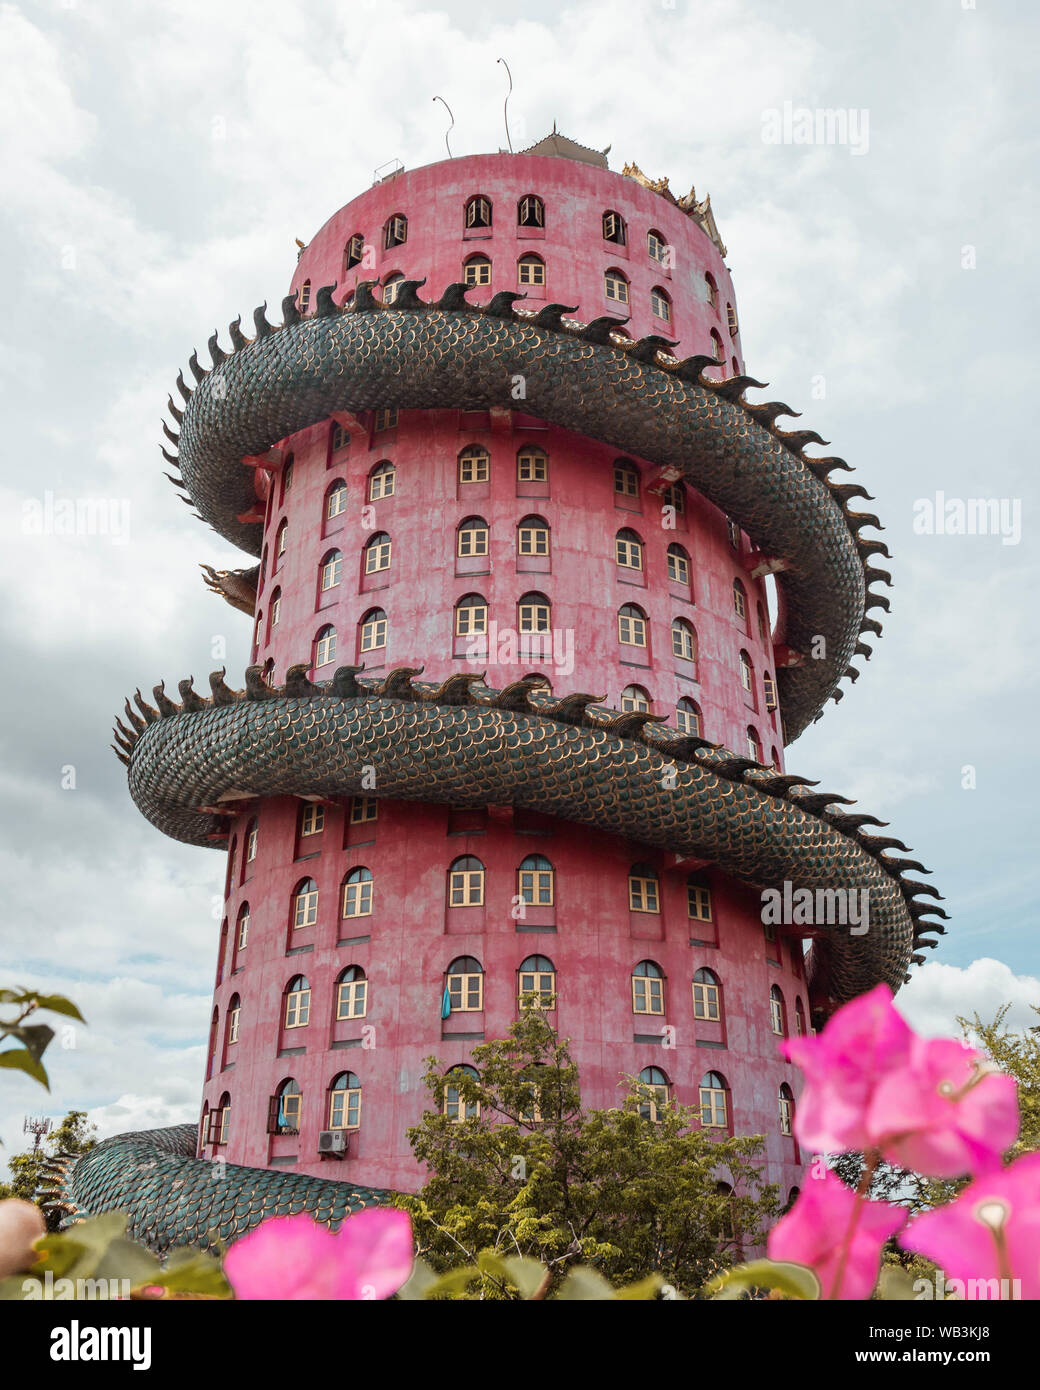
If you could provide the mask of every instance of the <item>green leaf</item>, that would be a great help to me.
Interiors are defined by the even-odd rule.
[[[776,1290],[788,1298],[805,1301],[819,1300],[820,1287],[815,1275],[810,1269],[796,1264],[762,1259],[728,1269],[704,1287],[704,1291],[709,1297],[725,1301],[739,1299],[742,1294],[754,1289]]]
[[[43,1053],[54,1036],[54,1030],[46,1024],[23,1025],[11,1030],[24,1044],[26,1048],[38,1063]]]
[[[412,1273],[404,1285],[397,1292],[396,1298],[408,1301],[424,1299],[428,1289],[438,1281],[438,1275],[422,1258],[415,1258]]]
[[[196,1250],[185,1248],[177,1248],[170,1252],[164,1268],[153,1276],[141,1278],[140,1284],[160,1286],[176,1292],[203,1294],[210,1297],[227,1299],[232,1297],[232,1291],[218,1261],[212,1256]]]
[[[48,1011],[74,1018],[82,1022],[86,1022],[76,1005],[64,996],[56,994],[35,996],[39,1007]]]
[[[127,1214],[123,1212],[110,1212],[75,1224],[66,1231],[50,1233],[34,1243],[34,1248],[44,1255],[34,1271],[40,1273],[50,1268],[55,1277],[92,1277],[109,1249],[116,1241],[125,1241]],[[158,1270],[158,1262],[151,1256],[153,1269]]]
[[[49,1080],[46,1072],[42,1065],[25,1049],[11,1049],[0,1052],[0,1067],[22,1070],[32,1077],[49,1090]]]
[[[588,1267],[581,1266],[572,1270],[565,1280],[557,1296],[564,1300],[614,1300],[617,1292],[604,1277],[596,1271]]]
[[[905,1270],[897,1266],[887,1265],[882,1268],[876,1295],[883,1301],[914,1301],[917,1297],[912,1276]]]
[[[422,1295],[424,1299],[432,1299],[456,1293],[463,1293],[470,1284],[481,1277],[482,1271],[476,1266],[467,1266],[446,1273],[437,1277],[434,1283],[428,1286]]]
[[[614,1297],[619,1300],[652,1300],[663,1286],[665,1282],[662,1277],[657,1274],[653,1274],[644,1279],[616,1290]]]
[[[522,1257],[513,1256],[502,1259],[509,1280],[520,1292],[524,1299],[529,1299],[540,1286],[546,1274],[546,1268],[539,1260]]]

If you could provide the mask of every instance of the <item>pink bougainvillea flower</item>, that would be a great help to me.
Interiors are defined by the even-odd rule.
[[[868,1298],[876,1285],[883,1244],[904,1224],[906,1212],[890,1204],[861,1199],[830,1170],[824,1170],[822,1177],[807,1181],[793,1207],[768,1234],[768,1255],[772,1260],[793,1262],[811,1268],[819,1279],[822,1299],[859,1300]]]
[[[886,1160],[936,1178],[951,1178],[999,1166],[1002,1154],[1015,1142],[1019,1127],[1017,1084],[1013,1077],[987,1068],[985,1055],[955,1040],[927,1040],[914,1036],[906,1064],[880,1078],[867,1109],[866,1123],[867,1133]]]
[[[873,1147],[866,1125],[867,1110],[879,1078],[907,1063],[914,1034],[893,1006],[891,991],[882,983],[838,1009],[818,1036],[790,1038],[780,1045],[781,1052],[803,1070],[807,1082],[795,1114],[796,1135],[803,1146],[817,1152],[832,1153]]]
[[[413,1265],[413,1244],[409,1214],[390,1208],[368,1208],[349,1217],[335,1234],[305,1214],[268,1219],[233,1245],[224,1258],[224,1271],[238,1300],[353,1300],[390,1298],[407,1280]]]
[[[795,1114],[796,1135],[804,1147],[820,1152],[880,1149],[885,1160],[943,1179],[981,1171],[998,1163],[1018,1134],[1017,1085],[1013,1078],[987,1069],[985,1055],[955,1040],[925,1040],[913,1032],[894,1007],[890,990],[883,984],[838,1009],[819,1036],[786,1039],[779,1050],[803,1069],[807,1083]]]
[[[925,1255],[940,1267],[947,1279],[947,1291],[971,1300],[999,1297],[1035,1300],[1040,1298],[1040,1154],[1029,1154],[1002,1169],[992,1169],[965,1188],[954,1202],[922,1214],[910,1223],[899,1242],[908,1250]],[[965,1287],[949,1290],[950,1279],[962,1281]]]
[[[33,1203],[17,1198],[0,1200],[0,1279],[28,1269],[40,1257],[34,1247],[34,1242],[46,1234],[46,1223],[40,1208]]]

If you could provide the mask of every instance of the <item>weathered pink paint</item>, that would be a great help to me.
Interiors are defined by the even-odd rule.
[[[810,1013],[799,939],[768,946],[756,893],[708,867],[714,921],[688,918],[685,880],[697,866],[628,841],[507,807],[463,812],[436,805],[381,801],[375,823],[349,826],[349,806],[327,806],[322,834],[299,840],[300,802],[279,797],[246,809],[233,826],[205,1105],[232,1097],[226,1159],[413,1191],[422,1180],[405,1135],[429,1102],[420,1077],[431,1052],[449,1066],[467,1061],[476,1037],[500,1038],[517,1012],[517,970],[528,955],[548,956],[557,972],[557,1026],[570,1040],[588,1106],[615,1105],[623,1078],[659,1066],[681,1102],[696,1105],[701,1075],[715,1070],[727,1081],[733,1130],[766,1135],[767,1177],[787,1189],[799,1180],[801,1161],[793,1139],[780,1134],[778,1093],[796,1074],[777,1054],[768,997],[779,986],[791,1029]],[[618,707],[624,687],[639,684],[671,723],[681,696],[698,703],[704,736],[745,753],[749,726],[761,742],[763,760],[782,764],[778,714],[765,709],[763,677],[775,674],[762,580],[752,579],[747,537],[732,544],[724,515],[691,490],[673,529],[667,529],[658,469],[639,459],[640,498],[617,497],[612,480],[617,451],[526,416],[403,411],[396,429],[376,431],[373,415],[352,422],[349,448],[333,451],[330,420],[280,443],[293,462],[291,480],[256,472],[265,510],[265,570],[258,598],[254,655],[281,679],[290,664],[314,659],[317,634],[330,623],[337,631],[337,652],[316,677],[363,658],[374,675],[402,665],[423,666],[426,680],[469,669],[497,687],[535,670],[547,675],[557,692],[590,691]],[[544,300],[572,304],[582,320],[620,310],[603,296],[603,272],[617,266],[630,281],[629,332],[680,338],[683,355],[711,351],[713,328],[725,342],[729,372],[743,367],[738,338],[729,334],[726,305],[735,303],[728,271],[710,238],[667,199],[620,175],[564,158],[498,155],[444,161],[379,183],[335,214],[302,253],[292,288],[340,283],[339,300],[361,279],[427,278],[426,297],[435,299],[474,253],[492,259],[492,282],[471,297],[517,287],[517,258],[534,251],[546,261]],[[472,660],[454,633],[454,606],[464,594],[481,594],[500,630],[517,628],[517,600],[532,591],[549,598],[554,629],[573,640],[573,670],[538,661]],[[318,1158],[318,1132],[328,1127],[328,1087],[345,1070],[362,1081],[362,1119],[344,1162]],[[446,969],[459,956],[475,956],[485,969],[484,1011],[440,1017]],[[555,905],[513,917],[518,865],[529,854],[543,854],[555,868]],[[484,907],[446,908],[448,866],[463,854],[478,857],[487,869]],[[304,1093],[299,1136],[267,1135],[268,1099],[288,1076]],[[665,974],[665,1016],[633,1014],[631,972],[641,960],[653,960]],[[370,983],[366,1017],[334,1022],[335,979],[348,965],[362,966]],[[629,912],[627,875],[639,860],[655,866],[661,883],[661,913]],[[723,1022],[694,1021],[691,980],[698,968],[712,969],[722,985]],[[359,865],[374,875],[374,907],[369,917],[341,919],[342,881]],[[474,565],[456,558],[456,528],[474,515],[490,526],[490,555]],[[550,560],[533,563],[517,555],[516,527],[533,515],[551,527]],[[645,655],[618,643],[617,611],[634,603],[648,616],[650,639]],[[284,990],[301,973],[312,988],[309,1025],[285,1029]],[[313,927],[291,927],[291,897],[304,877],[319,885],[318,919]],[[358,658],[359,624],[372,608],[386,611],[387,649]],[[489,483],[459,483],[457,455],[472,443],[491,452]],[[546,487],[518,482],[515,455],[525,446],[544,448],[549,461]],[[675,661],[669,629],[677,617],[694,625],[699,649],[696,664]],[[365,576],[362,547],[378,531],[393,542],[390,570]],[[627,527],[645,546],[642,573],[616,566],[615,537]],[[397,469],[394,496],[367,504],[368,474],[384,459]],[[466,233],[464,204],[477,193],[492,200],[494,227]],[[517,202],[530,193],[545,203],[544,233],[517,227]],[[668,580],[666,549],[677,542],[690,556],[691,590]],[[334,547],[344,557],[340,584],[322,596],[319,567]],[[406,243],[383,251],[383,223],[398,212],[409,219]],[[628,245],[603,241],[601,217],[610,208],[625,217]],[[665,325],[651,313],[650,290],[657,285],[672,297],[673,322]],[[369,248],[368,264],[344,272],[345,247],[359,233]],[[675,249],[667,271],[646,251],[649,228]],[[347,511],[327,520],[327,491],[340,479],[347,485]],[[241,1003],[239,1040],[227,1043],[227,1019],[235,995]],[[249,945],[237,951],[235,923],[249,903]],[[258,820],[257,856],[245,864],[245,839],[252,816]],[[752,660],[754,692],[748,696],[740,681],[740,651]],[[732,589],[739,578],[747,594],[747,619],[738,619]],[[718,286],[717,310],[703,291],[708,274]],[[285,554],[273,560],[282,522],[287,525]]]

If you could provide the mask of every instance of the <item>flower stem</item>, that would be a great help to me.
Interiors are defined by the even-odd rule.
[[[865,1166],[855,1196],[855,1202],[845,1234],[831,1286],[827,1296],[827,1301],[838,1300],[852,1242],[864,1205],[867,1200],[874,1174],[880,1161],[880,1150],[874,1149],[864,1154]]]

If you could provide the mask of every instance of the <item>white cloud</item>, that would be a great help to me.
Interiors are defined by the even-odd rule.
[[[961,1017],[971,1020],[977,1015],[983,1023],[992,1022],[1001,1006],[1011,1005],[1004,1025],[1019,1032],[1040,1023],[1040,1017],[1032,1011],[1040,1005],[1040,978],[1033,975],[1017,975],[1002,961],[982,956],[963,969],[940,962],[929,962],[914,971],[910,982],[901,989],[897,997],[897,1006],[914,1028],[928,1036],[961,1036],[956,1020]]]

